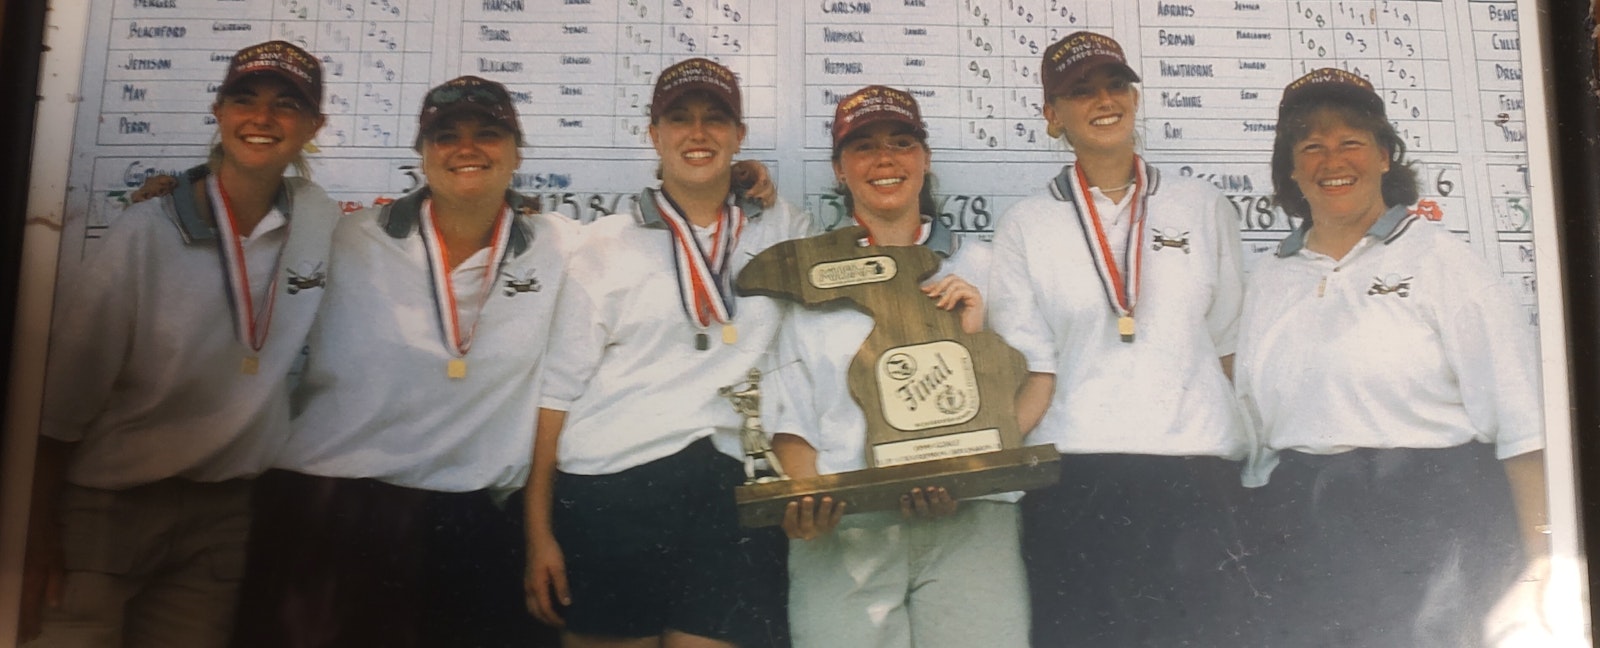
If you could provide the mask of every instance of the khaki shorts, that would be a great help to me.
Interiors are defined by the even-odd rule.
[[[226,645],[231,632],[250,524],[250,482],[244,479],[210,484],[171,479],[118,492],[65,485],[60,502],[64,567],[67,571],[63,605],[45,610],[43,634],[27,648],[117,646],[179,646],[200,648]]]

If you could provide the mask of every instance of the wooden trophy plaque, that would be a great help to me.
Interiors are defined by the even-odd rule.
[[[939,310],[919,286],[941,265],[936,254],[922,246],[863,246],[864,229],[851,226],[815,237],[779,243],[753,258],[737,277],[738,292],[788,299],[810,308],[843,300],[871,316],[876,324],[850,365],[847,383],[867,422],[867,469],[808,478],[749,483],[736,490],[741,525],[753,527],[781,524],[787,502],[808,495],[828,495],[847,504],[846,513],[900,509],[900,497],[917,487],[943,487],[956,499],[1048,486],[1059,479],[1059,452],[1051,445],[1024,447],[1015,412],[1015,397],[1027,373],[1022,355],[992,332],[964,333],[956,313]]]

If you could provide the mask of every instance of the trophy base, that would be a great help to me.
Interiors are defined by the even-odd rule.
[[[735,489],[741,527],[751,528],[781,525],[787,503],[799,497],[828,495],[847,504],[846,514],[900,509],[900,496],[918,487],[944,487],[955,500],[1013,491],[1035,489],[1054,484],[1060,477],[1060,454],[1053,445],[1041,445],[886,467],[874,468],[807,478],[744,485]]]

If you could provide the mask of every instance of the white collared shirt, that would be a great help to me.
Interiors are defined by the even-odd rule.
[[[577,225],[558,214],[519,215],[513,227],[531,235],[528,248],[518,253],[509,248],[479,313],[488,249],[478,251],[450,272],[462,332],[474,329],[463,378],[449,378],[446,367],[453,356],[442,331],[421,234],[414,229],[401,239],[392,235],[379,223],[380,207],[347,216],[335,235],[335,275],[324,311],[311,333],[306,371],[295,395],[294,434],[276,463],[277,467],[323,476],[375,479],[418,489],[453,492],[519,487],[527,476],[538,403],[541,361],[552,334],[551,319],[563,278],[565,262],[580,233]]]
[[[1534,328],[1504,282],[1467,245],[1442,228],[1407,214],[1401,205],[1391,210],[1342,260],[1300,248],[1301,234],[1291,235],[1280,255],[1264,258],[1250,275],[1236,364],[1238,393],[1258,441],[1258,454],[1246,476],[1247,485],[1265,484],[1278,451],[1289,449],[1319,455],[1359,448],[1445,448],[1476,441],[1495,444],[1500,459],[1543,448],[1543,426]]]
[[[243,250],[253,303],[259,305],[264,303],[272,287],[271,283],[280,252],[288,240],[289,229],[287,220],[280,210],[274,207],[260,220],[249,235],[241,236],[240,242]]]
[[[1131,188],[1125,192],[1120,201],[1113,201],[1098,187],[1091,187],[1089,192],[1098,214],[1102,217],[1102,226],[1105,231],[1108,246],[1120,272],[1127,277],[1127,246],[1131,228],[1131,206],[1134,193]]]
[[[1116,321],[1071,203],[1047,195],[1028,198],[1008,210],[996,226],[989,312],[993,328],[1024,355],[1032,372],[1055,374],[1057,384],[1047,412],[1027,438],[1028,444],[1053,443],[1062,453],[1115,453],[1242,458],[1248,446],[1219,357],[1233,353],[1243,283],[1236,209],[1216,188],[1197,180],[1162,174],[1147,207],[1148,221],[1142,241],[1144,263],[1135,319],[1135,342],[1121,342]],[[1101,212],[1102,219],[1129,218]],[[1116,209],[1127,212],[1131,200]]]
[[[551,348],[542,407],[568,412],[559,444],[558,469],[574,474],[610,474],[672,455],[698,439],[710,437],[722,453],[743,458],[738,433],[743,419],[717,389],[745,381],[748,370],[765,362],[788,303],[763,296],[738,297],[734,319],[737,342],[724,345],[720,323],[703,330],[689,320],[679,295],[670,230],[644,223],[660,222],[658,216],[640,211],[650,206],[646,199],[631,217],[620,214],[588,224],[581,246],[574,254],[555,318],[560,342]],[[747,207],[750,220],[733,252],[732,271],[738,273],[755,254],[778,242],[811,234],[811,218],[780,200],[777,205],[758,214]],[[695,337],[704,332],[709,349],[696,350]]]
[[[284,178],[293,212],[285,228],[281,217],[264,219],[243,243],[254,301],[260,309],[278,267],[272,317],[265,344],[258,354],[236,337],[220,251],[211,231],[192,232],[198,239],[187,243],[173,195],[133,205],[113,220],[82,266],[62,274],[52,326],[41,435],[77,443],[67,477],[70,483],[93,488],[123,489],[173,477],[209,482],[251,476],[263,471],[288,432],[289,413],[286,378],[298,357],[322,296],[331,234],[341,212],[318,186],[299,178]],[[258,357],[256,374],[241,373],[246,356]]]

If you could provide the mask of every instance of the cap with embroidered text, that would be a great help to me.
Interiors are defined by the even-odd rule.
[[[1086,31],[1078,31],[1066,36],[1047,47],[1041,61],[1041,79],[1045,98],[1048,99],[1065,91],[1067,87],[1086,77],[1091,71],[1102,66],[1111,66],[1116,71],[1122,72],[1134,82],[1140,82],[1140,77],[1128,64],[1120,44],[1115,40],[1102,34]]]
[[[1332,100],[1352,104],[1379,116],[1386,116],[1385,104],[1370,82],[1360,76],[1339,68],[1322,68],[1313,71],[1288,84],[1284,89],[1279,104],[1280,121],[1290,109]]]
[[[740,88],[735,73],[723,66],[706,58],[691,58],[677,63],[663,70],[658,76],[654,88],[650,111],[651,120],[657,119],[677,101],[686,94],[696,91],[704,92],[721,102],[736,122],[742,122],[742,104]]]
[[[322,69],[319,61],[303,49],[286,41],[276,40],[257,44],[241,49],[232,56],[225,79],[219,88],[219,96],[234,90],[242,79],[257,74],[269,74],[287,81],[319,114],[323,93]]]
[[[834,151],[852,134],[871,123],[886,122],[900,123],[910,127],[919,139],[926,140],[927,132],[918,103],[912,95],[905,91],[881,85],[872,85],[860,89],[840,100],[836,107],[831,129]]]

